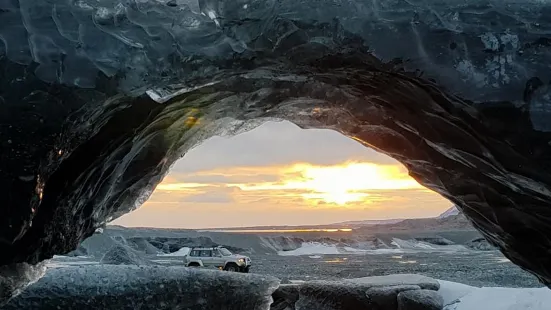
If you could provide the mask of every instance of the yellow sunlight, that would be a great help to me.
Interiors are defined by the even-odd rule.
[[[340,205],[344,205],[350,202],[369,201],[369,190],[424,189],[421,185],[409,176],[403,167],[398,165],[378,165],[370,163],[347,163],[342,165],[332,166],[315,166],[308,164],[298,164],[285,169],[283,176],[288,177],[277,183],[247,184],[234,184],[243,191],[274,190],[299,190],[303,192],[301,196],[305,199],[315,202],[321,201]]]

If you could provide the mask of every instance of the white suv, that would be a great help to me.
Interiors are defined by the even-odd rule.
[[[232,254],[229,250],[223,247],[212,247],[208,248],[192,248],[188,254],[184,258],[185,265],[189,267],[214,267],[228,271],[248,273],[251,265],[251,260],[249,257],[236,254]]]

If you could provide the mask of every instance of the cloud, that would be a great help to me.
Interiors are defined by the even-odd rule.
[[[274,166],[302,162],[307,162],[320,165],[332,165],[352,160],[359,161],[368,161],[381,164],[396,164],[395,160],[362,145],[358,142],[346,137],[335,131],[324,129],[312,129],[304,130],[289,122],[268,122],[253,130],[230,138],[222,137],[214,137],[204,142],[190,151],[171,168],[176,172],[192,172],[239,166]]]
[[[259,182],[274,182],[280,179],[280,176],[276,174],[257,174],[253,172],[246,174],[239,174],[239,172],[231,169],[224,169],[224,171],[213,170],[209,171],[197,172],[192,174],[179,176],[177,180],[184,182],[196,183],[211,184],[227,184],[236,183]]]
[[[287,122],[269,122],[252,131],[230,138],[215,137],[194,148],[173,166],[170,172],[142,208],[115,222],[122,225],[195,228],[208,227],[317,224],[330,223],[348,220],[417,217],[436,215],[450,206],[449,202],[439,195],[422,187],[409,176],[407,170],[394,159],[363,146],[359,143],[331,130],[304,130]]]
[[[277,166],[220,168],[187,174],[179,172],[172,174],[157,187],[157,191],[164,192],[164,196],[185,197],[184,202],[195,202],[240,203],[249,204],[262,199],[268,199],[272,202],[281,205],[311,204],[316,205],[319,201],[323,201],[328,205],[345,205],[349,207],[356,206],[358,201],[364,204],[372,204],[376,202],[387,202],[392,199],[376,194],[376,190],[391,190],[424,189],[410,177],[401,165],[378,165],[373,163],[349,162],[331,166],[322,166],[305,163]],[[153,196],[152,200],[157,202],[157,197]]]
[[[224,204],[233,203],[234,200],[229,193],[212,192],[205,193],[194,195],[184,197],[180,202],[187,203],[211,203]]]

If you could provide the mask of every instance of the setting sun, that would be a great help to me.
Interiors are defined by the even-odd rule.
[[[403,167],[395,165],[378,165],[370,163],[347,163],[342,165],[332,166],[316,166],[308,164],[296,164],[283,170],[284,179],[280,182],[256,184],[236,184],[241,190],[248,191],[271,190],[300,190],[302,198],[316,202],[320,201],[340,205],[344,205],[351,202],[368,201],[370,194],[365,192],[371,190],[393,190],[422,188],[422,186],[409,176]]]
[[[225,178],[227,182],[218,183],[200,182],[177,182],[173,179],[168,178],[156,187],[158,191],[170,194],[173,198],[197,195],[206,195],[210,192],[226,188],[227,194],[232,198],[226,198],[241,203],[249,203],[269,197],[289,205],[328,206],[337,206],[353,208],[361,208],[376,203],[381,204],[397,198],[389,196],[391,192],[395,193],[402,190],[414,190],[429,191],[408,175],[407,170],[402,165],[396,164],[385,165],[365,162],[348,162],[337,165],[325,166],[304,163],[282,166],[252,167],[236,167],[229,170],[213,170],[202,173],[203,177]],[[270,175],[273,180],[257,182],[234,182],[232,178],[242,179],[249,178],[255,174]]]
[[[385,155],[365,147],[357,142],[331,130],[303,130],[295,125],[283,122],[269,122],[255,129],[231,138],[215,136],[190,151],[180,160],[172,166],[170,171],[139,210],[125,216],[116,222],[134,226],[151,225],[166,227],[205,228],[250,227],[268,225],[310,225],[329,224],[348,221],[432,217],[450,208],[450,202],[439,194],[422,186],[412,178],[404,165]]]

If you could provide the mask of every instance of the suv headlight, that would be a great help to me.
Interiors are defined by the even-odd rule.
[[[238,258],[238,263],[241,264],[245,264],[245,259],[244,258],[240,258],[239,260]]]

